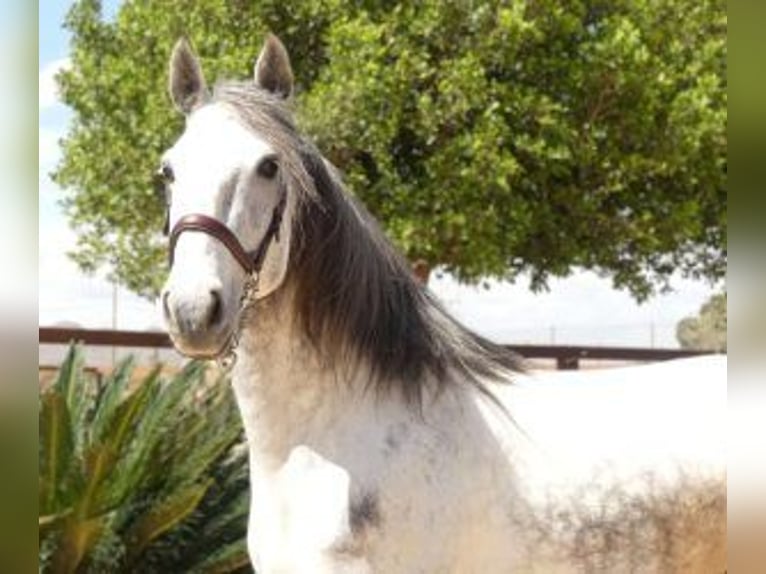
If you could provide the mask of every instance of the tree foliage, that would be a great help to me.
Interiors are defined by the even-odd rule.
[[[183,33],[193,41],[208,78],[248,77],[266,30],[278,33],[290,51],[298,84],[296,108],[303,125],[411,260],[443,267],[465,282],[490,277],[511,279],[528,270],[534,288],[543,287],[549,275],[564,276],[576,267],[599,270],[639,298],[649,295],[679,269],[688,275],[721,278],[726,266],[726,8],[723,0],[690,0],[403,2],[329,0],[198,2],[148,0],[123,4],[114,22],[102,21],[98,0],[78,0],[65,21],[72,34],[72,67],[60,76],[64,101],[76,111],[54,179],[69,190],[64,205],[80,236],[74,258],[86,271],[110,264],[116,278],[139,293],[154,294],[162,279],[161,211],[147,182],[160,154],[180,132],[182,124],[166,97],[166,66],[172,44]]]
[[[721,351],[727,351],[727,293],[723,293],[714,295],[702,305],[697,316],[685,318],[678,323],[676,330],[676,336],[682,348]]]
[[[161,379],[158,368],[136,383],[131,360],[125,362],[100,384],[85,374],[80,350],[72,347],[53,384],[41,393],[39,415],[39,572],[54,574],[80,573],[251,572],[245,542],[249,495],[247,461],[240,418],[229,386],[220,381],[207,383],[200,363],[192,363],[168,382]]]

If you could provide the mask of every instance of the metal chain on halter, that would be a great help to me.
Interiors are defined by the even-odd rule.
[[[239,341],[246,319],[247,311],[255,304],[259,283],[259,272],[254,270],[247,275],[243,286],[243,290],[240,300],[240,306],[237,326],[230,337],[225,347],[221,353],[216,359],[219,367],[225,371],[230,370],[236,362],[237,358],[237,348]]]

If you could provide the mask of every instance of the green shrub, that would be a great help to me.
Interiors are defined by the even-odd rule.
[[[73,345],[51,386],[41,393],[39,411],[39,564],[42,573],[121,573],[252,572],[247,557],[245,542],[249,495],[246,450],[239,416],[229,385],[222,379],[207,383],[203,364],[193,362],[169,380],[162,380],[159,367],[139,381],[134,381],[132,358],[125,361],[101,383],[84,372],[81,351]]]
[[[701,306],[697,316],[686,317],[679,322],[676,327],[676,337],[682,348],[707,350],[719,352],[726,352],[727,348],[727,292],[713,295]]]

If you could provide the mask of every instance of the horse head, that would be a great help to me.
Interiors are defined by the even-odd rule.
[[[171,235],[171,270],[161,295],[164,315],[169,332],[177,348],[187,355],[206,358],[219,355],[236,331],[241,302],[248,278],[257,275],[258,297],[265,297],[279,288],[285,279],[290,248],[291,214],[295,204],[290,192],[290,171],[295,172],[293,162],[281,152],[289,146],[283,141],[289,130],[273,129],[273,124],[288,124],[292,121],[288,105],[294,82],[287,52],[277,37],[269,35],[256,61],[253,77],[245,94],[256,94],[265,105],[246,109],[269,110],[262,113],[254,112],[246,121],[230,102],[217,100],[209,92],[198,60],[186,40],[178,40],[171,57],[169,91],[176,108],[186,116],[185,129],[174,145],[163,154],[157,176],[166,194]]]

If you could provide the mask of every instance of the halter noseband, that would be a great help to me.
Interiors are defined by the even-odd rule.
[[[274,208],[269,226],[266,232],[255,250],[247,252],[236,236],[224,223],[212,217],[202,214],[195,213],[186,215],[180,218],[173,228],[169,238],[169,264],[173,265],[175,247],[181,233],[185,231],[201,231],[213,237],[222,243],[248,275],[259,274],[263,264],[267,250],[272,240],[279,242],[279,232],[286,201],[286,197],[283,193],[278,203]]]

